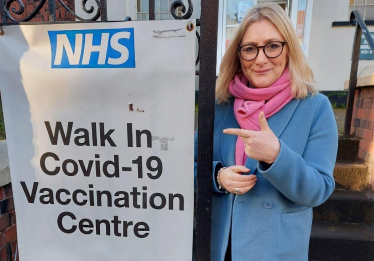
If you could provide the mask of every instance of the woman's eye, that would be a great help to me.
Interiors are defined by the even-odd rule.
[[[275,43],[272,43],[268,45],[267,44],[266,49],[271,50],[275,50],[281,47],[280,45]]]
[[[241,49],[245,52],[249,53],[253,53],[257,51],[256,48],[257,47],[250,46],[246,46],[248,47],[244,47]]]

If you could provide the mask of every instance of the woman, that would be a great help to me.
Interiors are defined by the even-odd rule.
[[[330,103],[326,97],[317,93],[313,85],[313,74],[303,55],[290,19],[277,4],[258,4],[251,9],[239,27],[222,61],[216,89],[217,102],[215,115],[212,220],[211,261],[231,260],[238,261],[308,260],[308,250],[312,221],[312,207],[322,204],[334,190],[333,170],[337,151],[337,129]]]

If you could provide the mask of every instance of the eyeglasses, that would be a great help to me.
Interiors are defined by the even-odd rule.
[[[275,58],[281,55],[284,45],[286,45],[286,42],[276,41],[272,41],[274,42],[270,42],[263,46],[258,46],[250,44],[243,45],[238,47],[238,53],[239,51],[241,57],[245,60],[250,61],[254,59],[258,56],[259,50],[261,48],[263,48],[263,51],[266,57],[271,58]]]

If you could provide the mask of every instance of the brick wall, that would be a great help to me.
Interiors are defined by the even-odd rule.
[[[40,2],[40,0],[22,0],[23,4],[24,2],[25,9],[24,13],[21,15],[17,15],[11,12],[11,14],[16,20],[20,20],[25,18],[31,14],[33,12]],[[74,21],[75,17],[71,14],[56,0],[56,17],[57,21]],[[49,21],[49,16],[48,1],[46,1],[46,2],[42,8],[39,12],[31,21],[32,22],[36,22]],[[64,0],[63,2],[73,11],[75,11],[75,1],[73,0]],[[11,11],[13,6],[17,11],[19,9],[19,5],[15,2],[11,5]]]
[[[0,261],[13,261],[16,252],[17,242],[16,220],[14,206],[12,188],[11,183],[0,188]],[[17,256],[17,261],[19,261],[18,254]]]
[[[374,86],[367,86],[363,87],[357,87],[355,93],[353,114],[352,118],[351,135],[352,135],[360,139],[359,145],[358,158],[364,161],[368,166],[369,173],[368,177],[367,184],[373,188],[374,188]]]

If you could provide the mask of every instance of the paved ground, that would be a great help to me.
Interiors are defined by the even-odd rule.
[[[345,113],[346,109],[334,109],[334,112],[338,128],[339,135],[340,133],[341,135],[344,131],[344,125]]]

